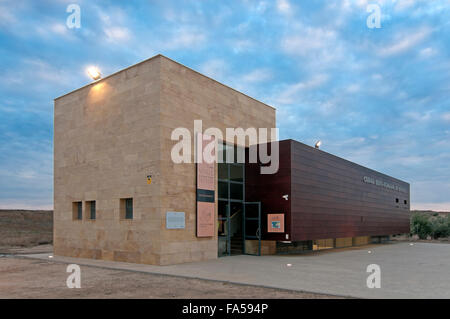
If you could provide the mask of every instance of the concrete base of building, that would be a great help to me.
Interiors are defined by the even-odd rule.
[[[322,239],[302,241],[288,242],[276,242],[276,254],[291,254],[307,252],[330,249],[337,248],[344,248],[356,246],[360,246],[372,244],[379,244],[388,242],[390,239],[390,235],[382,235],[378,236],[361,236],[340,238]]]

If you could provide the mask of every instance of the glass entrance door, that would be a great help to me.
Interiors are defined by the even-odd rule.
[[[227,152],[233,147],[235,155],[238,147],[224,144],[219,145],[219,156],[223,159],[218,164],[218,253],[218,257],[232,255],[243,254],[244,246],[243,228],[244,214],[245,182],[245,164],[234,161],[228,162],[225,161]]]
[[[244,232],[244,254],[253,255],[261,255],[261,202],[244,202],[244,227],[243,225]]]

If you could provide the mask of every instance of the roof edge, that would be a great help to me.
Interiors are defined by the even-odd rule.
[[[264,105],[273,109],[274,110],[276,110],[276,108],[270,105],[248,95],[223,83],[197,71],[187,66],[168,57],[161,54],[160,55],[160,56],[170,61],[179,65],[196,73],[221,85],[238,93],[244,95],[244,96]]]
[[[323,150],[321,149],[317,149],[314,147],[307,144],[291,138],[287,139],[285,139],[278,142],[287,141],[289,141],[295,143],[300,144],[305,147],[305,146],[310,149],[321,152],[338,159],[358,166],[389,178],[402,183],[408,184],[410,187],[410,183],[406,181],[402,180],[398,178],[379,171],[371,168],[352,161],[339,156]]]
[[[55,98],[54,97],[54,101],[85,88],[99,83],[109,78],[127,70],[134,67],[149,61],[158,57],[163,57],[163,55],[159,54],[156,55],[149,58],[127,67],[118,71],[117,71],[98,80],[87,84],[71,91],[64,94]]]
[[[276,108],[248,95],[214,79],[191,68],[183,64],[161,54],[158,54],[154,56],[142,61],[122,69],[100,79],[100,80],[89,83],[72,91],[66,93],[53,99],[54,101],[85,88],[99,83],[102,81],[127,70],[134,67],[149,61],[158,57],[162,57],[185,68],[190,70],[223,86],[236,92],[244,96],[275,110]]]

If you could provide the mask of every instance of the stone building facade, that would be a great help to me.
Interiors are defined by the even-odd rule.
[[[215,127],[225,132],[227,128],[275,128],[275,109],[163,56],[158,55],[55,99],[54,108],[54,251],[56,255],[161,265],[197,261],[218,258],[218,243],[217,230],[213,237],[202,238],[196,237],[196,163],[175,164],[171,159],[171,150],[175,143],[170,137],[176,127],[188,128],[192,134],[192,146],[194,142],[193,120],[203,120],[203,128]],[[167,229],[166,212],[185,212],[185,229]],[[217,221],[217,192],[216,188],[216,217]]]

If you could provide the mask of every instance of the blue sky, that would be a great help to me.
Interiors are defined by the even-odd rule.
[[[277,125],[280,129],[280,139],[293,138],[311,145],[318,139],[323,140],[322,149],[411,183],[411,208],[450,210],[450,1],[387,0],[383,1],[287,1],[109,1],[18,1],[0,0],[0,208],[51,208],[53,180],[53,98],[89,83],[84,69],[89,65],[97,65],[106,75],[160,53],[277,108]],[[368,3],[377,3],[382,10],[381,28],[369,29],[366,24]],[[81,28],[68,29],[66,7],[73,2],[81,7]]]

